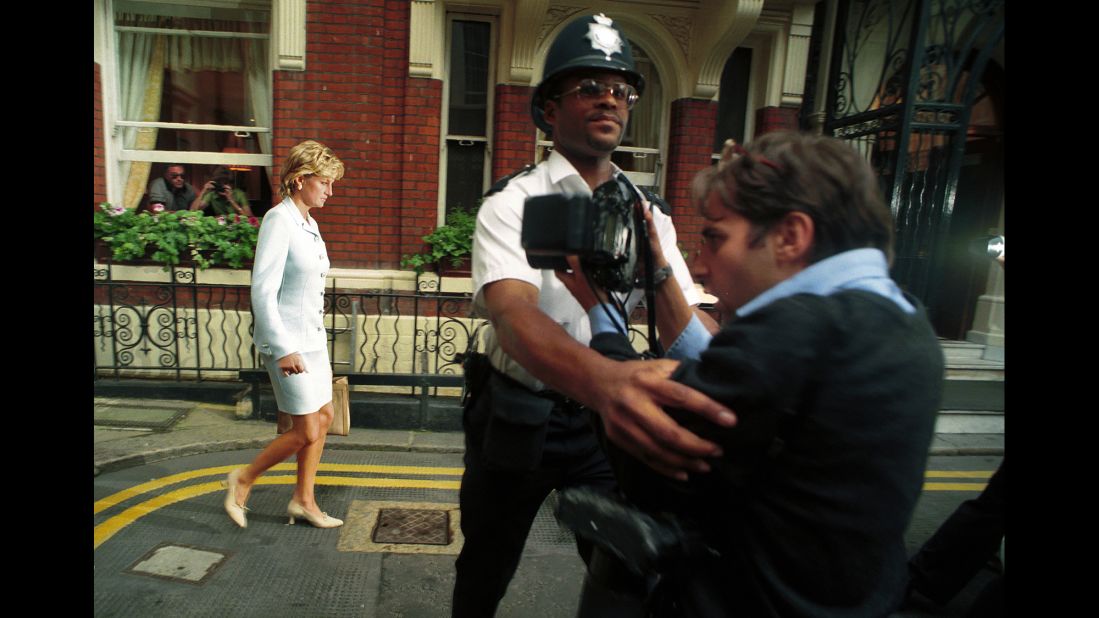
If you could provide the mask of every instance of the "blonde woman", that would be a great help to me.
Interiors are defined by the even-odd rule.
[[[266,213],[261,224],[252,275],[251,298],[254,321],[254,342],[269,373],[279,411],[292,415],[292,429],[278,436],[247,466],[231,471],[226,479],[227,493],[224,505],[230,519],[242,528],[247,526],[246,501],[257,478],[273,466],[296,454],[297,480],[287,511],[291,525],[299,517],[320,528],[336,528],[344,523],[319,509],[314,496],[315,477],[333,414],[332,399],[332,376],[323,321],[324,283],[330,263],[316,222],[308,212],[322,208],[333,193],[333,183],[344,175],[344,165],[329,148],[311,139],[292,147],[283,165],[280,184],[283,201]]]

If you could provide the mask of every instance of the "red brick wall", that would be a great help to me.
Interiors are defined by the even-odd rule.
[[[758,137],[770,132],[781,130],[798,130],[798,121],[799,109],[795,108],[770,106],[762,108],[756,111],[755,127],[754,136]]]
[[[331,147],[345,164],[345,177],[335,185],[333,199],[317,216],[334,266],[357,268],[396,268],[401,254],[420,249],[420,237],[434,227],[438,186],[439,113],[442,87],[439,81],[408,78],[410,4],[405,0],[311,0],[307,4],[306,29],[306,71],[274,71],[274,163],[277,176],[287,150],[304,139],[316,139]]]
[[[94,133],[93,138],[93,205],[97,207],[99,203],[106,201],[105,162],[105,149],[103,125],[102,90],[100,68],[99,64],[93,62],[93,129]]]
[[[711,164],[712,149],[716,125],[717,103],[709,101],[688,98],[674,101],[671,106],[671,117],[667,167],[664,198],[673,206],[673,216],[680,245],[692,256],[699,244],[702,220],[690,204],[690,183],[698,171]]]
[[[397,137],[403,138],[403,151],[400,170],[401,194],[396,202],[384,204],[400,219],[400,251],[396,252],[390,266],[397,267],[401,255],[421,252],[425,248],[422,238],[436,227],[438,210],[440,163],[440,121],[443,84],[439,80],[409,77],[406,89],[407,104],[392,103],[394,115],[403,112]],[[407,73],[407,57],[402,61]],[[407,50],[407,31],[406,30],[404,44]]]
[[[491,177],[493,182],[524,167],[534,161],[534,153],[536,129],[530,114],[530,99],[534,89],[530,87],[500,84],[496,88],[492,173]]]

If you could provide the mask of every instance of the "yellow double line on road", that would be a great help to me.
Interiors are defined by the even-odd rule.
[[[982,491],[988,483],[942,482],[935,482],[925,480],[923,491]],[[993,473],[989,471],[926,471],[925,479],[935,478],[954,479],[979,479],[987,481]]]
[[[191,485],[165,493],[130,507],[94,527],[94,550],[124,527],[146,515],[166,506],[205,494],[224,490],[223,480]],[[204,477],[224,475],[243,464],[234,464],[188,471],[153,480],[118,492],[95,502],[93,515],[132,498],[178,483]],[[460,480],[342,476],[323,476],[318,474],[315,483],[321,485],[393,488],[448,489],[459,490]],[[330,464],[320,463],[318,472],[339,472],[461,477],[463,467],[433,467]],[[256,485],[292,485],[296,483],[296,475],[260,476]],[[296,464],[284,464],[271,467],[270,472],[285,471],[296,472]]]
[[[191,485],[165,493],[130,507],[94,527],[94,550],[124,527],[146,515],[166,506],[205,494],[225,490],[221,479],[214,481]],[[204,477],[225,475],[242,464],[235,464],[188,471],[153,480],[121,491],[94,502],[93,515],[132,498],[178,483]],[[391,488],[444,489],[459,490],[460,480],[372,477],[329,476],[318,475],[315,483],[320,485]],[[461,467],[433,467],[333,464],[320,463],[318,472],[357,473],[460,477],[463,471]],[[982,491],[987,483],[925,481],[923,491]],[[973,479],[988,480],[992,471],[927,471],[924,479]],[[256,485],[293,485],[296,481],[296,475],[260,476]],[[283,464],[272,467],[270,471],[296,471],[296,464]]]

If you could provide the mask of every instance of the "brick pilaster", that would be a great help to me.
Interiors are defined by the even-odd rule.
[[[533,91],[533,87],[498,84],[496,90],[492,168],[492,177],[493,182],[533,162],[534,156],[536,129],[530,114],[530,101]]]
[[[784,130],[798,130],[798,122],[799,108],[769,106],[761,108],[756,111],[754,137],[758,137],[770,132]]]
[[[408,78],[408,51],[411,10],[407,0],[311,0],[307,5],[306,28],[306,71],[274,71],[273,88],[274,174],[278,176],[286,151],[304,139],[317,139],[332,148],[347,167],[344,178],[334,186],[334,197],[317,217],[328,246],[329,255],[335,267],[396,268],[402,253],[420,245],[419,237],[433,227],[438,187],[438,155],[441,82]]]
[[[106,201],[105,160],[105,148],[103,126],[102,90],[100,65],[93,62],[93,154],[93,205],[97,208],[99,203]]]
[[[689,98],[674,101],[671,106],[671,120],[665,190],[665,197],[673,208],[673,215],[679,243],[692,256],[699,244],[702,219],[690,204],[690,183],[698,171],[711,164],[712,147],[716,128],[717,103],[710,101]]]

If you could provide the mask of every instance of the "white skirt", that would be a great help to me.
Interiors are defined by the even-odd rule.
[[[332,373],[327,348],[316,351],[301,353],[306,368],[305,372],[286,376],[278,369],[278,359],[265,355],[261,356],[269,374],[279,411],[294,415],[303,415],[316,412],[326,404],[332,401]]]

